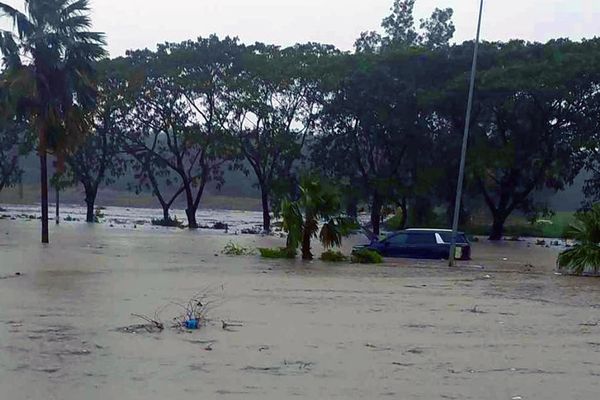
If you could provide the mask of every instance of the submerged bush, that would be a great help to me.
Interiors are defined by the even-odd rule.
[[[259,248],[259,250],[261,257],[271,259],[294,259],[296,256],[296,250],[287,248],[274,248],[276,249],[268,248]]]
[[[175,218],[161,219],[152,219],[150,223],[154,226],[171,227],[183,228],[183,221],[178,220],[177,217],[173,217]]]
[[[105,218],[105,214],[101,211],[106,209],[102,207],[100,207],[95,210],[94,219],[94,223],[100,223],[101,221],[101,219]]]
[[[322,254],[320,259],[323,261],[328,262],[344,262],[348,261],[348,257],[339,251],[328,250]]]
[[[229,242],[225,247],[223,251],[222,250],[222,254],[230,256],[240,256],[253,255],[254,251],[248,248],[236,244],[232,242]]]
[[[365,264],[378,264],[383,263],[383,258],[378,252],[367,249],[360,249],[362,250],[357,250],[353,252],[351,259],[352,263]]]
[[[592,243],[580,243],[582,244],[577,244],[572,248],[567,250],[560,254],[558,261],[559,270],[569,273],[579,275],[589,274],[590,275],[600,275],[600,245]]]

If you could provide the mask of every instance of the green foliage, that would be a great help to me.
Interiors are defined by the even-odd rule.
[[[373,31],[362,33],[355,43],[355,48],[358,53],[375,53],[381,51],[420,46],[432,49],[448,46],[455,32],[455,27],[452,19],[454,11],[450,8],[442,9],[436,8],[428,19],[420,19],[421,34],[417,30],[414,15],[415,0],[394,0],[390,15],[384,18],[381,25],[385,32],[385,36]]]
[[[289,248],[297,249],[301,241],[304,228],[304,219],[298,202],[292,202],[286,199],[282,201],[281,211],[282,223],[282,229],[288,234],[286,246]]]
[[[32,146],[25,146],[26,138],[26,125],[11,121],[9,117],[5,118],[0,112],[0,193],[5,187],[9,187],[17,183],[21,179],[23,172],[19,165],[19,161],[22,154],[29,151]],[[6,109],[6,105],[3,102],[0,94],[0,108]]]
[[[587,274],[596,275],[600,275],[600,245],[593,243],[585,243],[581,244],[577,244],[572,248],[565,251],[559,255],[558,261],[559,269],[573,274],[580,275]]]
[[[386,220],[383,225],[386,230],[389,231],[399,231],[405,228],[405,219],[401,212],[397,214]]]
[[[576,220],[567,232],[568,237],[577,241],[574,247],[563,252],[559,257],[558,262],[559,268],[574,274],[589,274],[598,275],[600,272],[600,203],[596,203],[589,211],[581,212],[576,215]]]
[[[347,236],[353,233],[357,232],[361,230],[361,223],[357,220],[359,219],[347,217],[349,218],[345,218],[345,222],[343,232],[344,236]]]
[[[160,45],[157,51],[143,50],[129,53],[127,100],[125,106],[126,122],[121,124],[123,149],[135,160],[133,166],[138,183],[136,189],[152,190],[164,208],[169,208],[180,194],[185,193],[188,226],[192,229],[199,228],[195,216],[206,187],[212,181],[218,189],[224,184],[223,166],[228,162],[237,160],[238,148],[228,124],[239,112],[231,100],[234,77],[239,77],[241,47],[234,38],[221,40],[214,36],[193,41]],[[162,190],[159,181],[165,183],[171,190]]]
[[[296,250],[287,248],[274,248],[276,249],[268,248],[258,248],[259,251],[262,258],[273,259],[294,259],[296,256]]]
[[[441,9],[436,8],[429,19],[421,21],[420,27],[424,30],[424,34],[420,37],[422,45],[430,49],[448,46],[450,41],[454,37],[455,31],[455,27],[452,19],[454,12],[452,8]]]
[[[322,261],[335,263],[346,262],[348,261],[348,257],[343,254],[342,252],[338,251],[329,250],[324,252],[323,252],[320,258]]]
[[[591,209],[587,211],[580,212],[575,215],[575,221],[570,226],[566,233],[568,238],[581,242],[600,243],[600,203],[593,205]]]
[[[295,163],[302,158],[303,149],[308,137],[313,133],[319,102],[324,94],[318,82],[327,80],[330,58],[340,53],[330,46],[315,44],[298,45],[284,49],[274,46],[258,43],[246,50],[242,59],[244,71],[235,82],[235,91],[231,91],[235,109],[234,132],[242,154],[256,177],[263,198],[263,229],[270,230],[270,203],[282,199],[281,190],[285,190],[286,196],[293,187],[292,170]]]
[[[524,237],[534,237],[560,239],[567,237],[567,231],[574,220],[574,214],[569,212],[559,212],[547,219],[536,220],[532,223],[528,222],[523,219],[515,218],[507,223],[504,232],[505,236]],[[470,225],[462,229],[471,235],[486,236],[490,235],[490,229],[489,225]]]
[[[14,32],[0,31],[0,52],[4,55],[3,62],[6,69],[6,79],[1,82],[6,83],[20,112],[29,123],[31,130],[40,133],[42,151],[51,150],[60,157],[75,147],[85,135],[91,122],[89,112],[94,109],[96,93],[95,78],[95,62],[106,55],[104,48],[105,43],[103,34],[91,31],[89,0],[28,0],[25,14],[0,1],[0,16],[13,20]]]
[[[50,185],[54,188],[62,191],[77,184],[70,170],[68,170],[62,173],[56,172],[50,179]]]
[[[234,243],[233,242],[229,242],[224,248],[222,252],[222,254],[230,256],[242,256],[253,255],[254,251],[253,250]]]
[[[362,249],[358,250],[355,250],[352,254],[351,259],[352,263],[363,264],[379,264],[384,262],[383,257],[378,253],[374,251],[367,249]]]
[[[154,226],[169,227],[183,228],[185,226],[184,225],[183,221],[178,220],[177,217],[173,217],[175,218],[169,218],[165,220],[164,218],[158,219],[152,219],[150,223]]]
[[[418,35],[414,26],[414,15],[413,15],[415,0],[394,0],[391,15],[385,18],[382,22],[382,26],[386,32],[391,42],[406,46],[411,46],[417,43]]]
[[[358,54],[350,64],[350,71],[341,70],[347,74],[325,104],[321,122],[323,132],[314,143],[311,159],[331,176],[350,186],[353,194],[360,197],[361,202],[369,203],[371,213],[372,230],[378,234],[382,207],[386,204],[392,204],[408,194],[415,193],[415,177],[423,162],[432,158],[422,156],[423,150],[431,147],[429,130],[419,106],[418,95],[432,84],[433,71],[428,71],[428,65],[423,62],[425,53],[423,49],[410,48],[381,54]]]
[[[69,178],[61,180],[67,184],[73,185],[79,183],[84,187],[86,203],[94,205],[99,188],[104,185],[110,185],[126,173],[127,165],[120,148],[124,114],[123,110],[124,106],[123,96],[125,91],[126,81],[117,71],[117,63],[104,61],[99,64],[99,89],[96,107],[93,114],[92,125],[89,133],[75,151],[69,152],[66,157],[67,171],[64,175]]]

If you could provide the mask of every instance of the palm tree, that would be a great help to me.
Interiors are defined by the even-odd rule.
[[[600,204],[595,204],[589,211],[578,213],[575,221],[567,232],[566,236],[576,240],[576,245],[560,254],[558,261],[558,267],[571,273],[581,275],[586,273],[597,275],[600,273]]]
[[[90,31],[91,25],[89,0],[25,0],[24,13],[5,3],[0,2],[0,16],[8,17],[13,23],[13,31],[0,31],[0,50],[6,70],[5,78],[0,84],[8,87],[17,108],[29,124],[31,131],[37,135],[41,174],[42,231],[42,243],[48,243],[48,190],[47,153],[53,153],[57,159],[60,170],[66,154],[70,152],[87,132],[91,122],[90,110],[94,110],[96,93],[94,65],[96,61],[106,56],[104,36],[100,33]]]
[[[287,249],[295,251],[300,245],[303,260],[312,260],[313,256],[311,252],[311,242],[312,238],[318,238],[325,248],[337,247],[341,246],[342,238],[347,235],[350,224],[346,218],[340,217],[341,202],[339,193],[333,188],[323,183],[318,177],[308,176],[301,179],[300,188],[300,196],[297,201],[283,200],[281,211],[284,230],[288,233],[287,244]],[[319,232],[319,223],[324,222]]]

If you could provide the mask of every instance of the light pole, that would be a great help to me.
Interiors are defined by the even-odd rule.
[[[484,0],[480,0],[480,4],[476,38],[474,50],[469,90],[465,124],[460,163],[455,205],[449,261],[449,267],[455,267],[455,260],[457,243],[457,234],[461,208],[462,196],[464,181],[465,167],[468,143],[470,129],[473,100],[477,67],[478,54],[482,19]]]

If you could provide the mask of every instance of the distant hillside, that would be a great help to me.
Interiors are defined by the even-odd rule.
[[[135,193],[124,190],[114,190],[109,188],[105,188],[99,191],[96,206],[103,206],[139,207],[144,208],[159,208],[160,206],[154,197],[147,193],[136,195]],[[203,196],[200,206],[201,209],[219,209],[253,211],[257,211],[261,210],[260,198],[252,197],[230,196],[222,195],[218,194],[208,193]],[[23,186],[23,194],[22,198],[18,187],[3,190],[0,194],[0,204],[35,204],[39,203],[39,186],[35,184],[28,184]],[[60,193],[61,203],[66,204],[76,204],[85,205],[84,198],[84,193],[81,187],[70,188]],[[173,208],[184,209],[186,205],[182,197],[173,206]],[[51,203],[55,203],[55,192],[51,190],[49,197]]]
[[[240,171],[233,171],[225,170],[225,185],[218,191],[213,183],[207,189],[206,195],[202,202],[201,207],[205,208],[255,210],[260,210],[260,193],[255,186],[256,180],[252,172],[247,176]],[[128,185],[134,182],[132,175],[128,175],[119,179],[115,184],[101,190],[98,200],[100,205],[136,206],[151,207],[157,206],[156,202],[149,193],[138,195],[128,190]],[[24,176],[25,192],[24,199],[20,198],[16,188],[6,190],[0,194],[0,202],[19,203],[34,203],[39,202],[38,194],[39,166],[37,157],[32,154],[22,160],[22,167],[25,172]],[[576,180],[573,186],[562,192],[555,194],[547,193],[538,195],[538,200],[548,201],[552,209],[558,212],[576,211],[584,200],[582,190],[587,174],[581,174]],[[66,191],[62,201],[76,204],[83,203],[83,194],[79,187]],[[180,206],[184,203],[180,201],[176,206]]]
[[[231,171],[225,167],[225,185],[219,190],[214,182],[207,187],[206,192],[208,196],[217,197],[227,197],[260,198],[260,191],[255,187],[256,179],[252,171],[247,177],[242,171]],[[21,162],[21,167],[24,171],[23,182],[25,186],[32,185],[37,185],[39,181],[39,163],[38,159],[33,153],[28,156],[23,158]],[[107,193],[114,192],[123,192],[122,196],[131,196],[135,197],[135,193],[130,192],[128,189],[131,184],[136,183],[131,170],[127,175],[120,178],[108,188],[103,188],[103,192]],[[49,174],[51,177],[53,173],[52,161],[50,161],[50,169]],[[2,199],[2,194],[0,194],[0,199]]]

